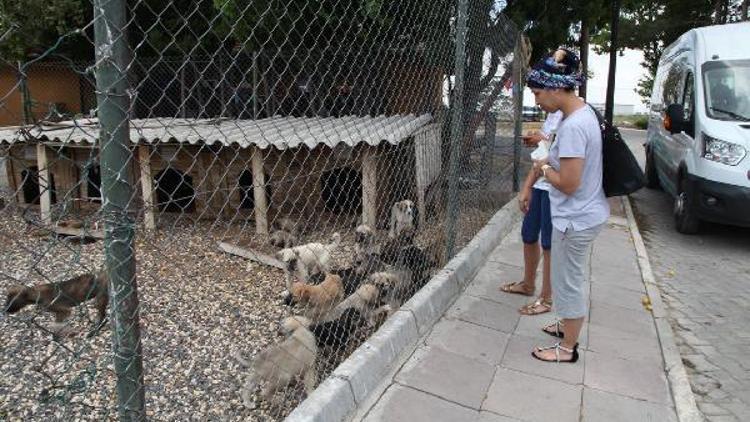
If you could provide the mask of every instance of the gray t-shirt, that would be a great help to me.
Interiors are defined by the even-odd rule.
[[[602,143],[601,130],[595,114],[587,104],[563,119],[558,128],[555,141],[550,149],[548,160],[550,165],[559,172],[560,164],[560,158],[584,158],[584,166],[580,186],[572,195],[567,195],[552,186],[549,193],[552,219],[553,226],[558,230],[564,232],[570,224],[577,231],[583,230],[594,227],[605,222],[609,216],[609,206],[603,190],[602,169]]]

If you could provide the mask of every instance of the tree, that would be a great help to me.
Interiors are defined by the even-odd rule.
[[[690,29],[722,22],[732,22],[740,20],[740,0],[719,1],[699,0],[624,0],[619,30],[619,50],[636,49],[643,52],[645,60],[641,63],[648,73],[639,82],[636,91],[647,103],[650,99],[653,81],[663,49],[673,42],[681,35]],[[609,38],[609,28],[604,28],[593,40],[598,52],[610,52]]]
[[[51,49],[60,52],[80,53],[81,34],[75,30],[82,28],[85,23],[85,10],[91,8],[90,2],[81,0],[0,0],[0,59],[6,63],[15,66],[17,61],[25,61],[29,58],[47,52]]]

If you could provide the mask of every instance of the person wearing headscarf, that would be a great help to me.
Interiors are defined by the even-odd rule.
[[[603,191],[602,163],[602,137],[597,117],[593,109],[577,96],[574,90],[583,82],[578,57],[572,50],[560,48],[540,60],[530,71],[527,77],[527,86],[532,90],[537,104],[548,113],[561,111],[563,115],[547,158],[535,160],[532,172],[525,182],[525,189],[533,185],[538,178],[544,177],[551,186],[549,193],[550,211],[552,223],[551,254],[551,280],[553,309],[559,320],[542,328],[545,333],[561,339],[551,346],[537,347],[531,352],[534,358],[549,362],[576,362],[578,358],[578,339],[588,308],[586,269],[591,245],[609,216],[609,206]]]

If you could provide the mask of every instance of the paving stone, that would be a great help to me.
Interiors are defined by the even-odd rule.
[[[592,321],[588,326],[588,349],[601,354],[607,354],[626,359],[632,360],[649,362],[657,365],[661,365],[663,361],[661,350],[657,337],[624,330],[617,330],[599,325]]]
[[[487,257],[487,261],[492,262],[498,262],[508,264],[510,265],[523,266],[523,244],[520,238],[520,234],[510,234],[510,236],[517,236],[517,240],[513,240],[504,242],[499,246]]]
[[[499,368],[487,394],[487,398],[482,405],[482,410],[487,410],[492,412],[527,421],[579,422],[580,413],[581,395],[582,386],[574,386],[561,382],[503,368]]]
[[[548,336],[547,340],[543,342],[532,338],[515,335],[510,340],[504,356],[501,362],[501,367],[511,369],[529,374],[533,374],[567,383],[567,384],[576,385],[583,383],[583,378],[585,363],[585,350],[579,349],[580,356],[579,361],[573,364],[560,365],[552,365],[535,359],[531,354],[533,347],[554,345],[558,340]]]
[[[422,347],[416,351],[395,378],[397,382],[465,406],[479,409],[495,370],[491,365],[437,348]]]
[[[503,283],[517,281],[523,279],[523,268],[516,266],[500,263],[494,263],[488,262],[479,270],[474,279],[465,291],[466,294],[490,300],[518,308],[534,298],[526,296],[501,292],[499,288]],[[541,275],[539,273],[537,283],[537,292],[541,291]]]
[[[618,331],[623,331],[639,335],[646,335],[656,338],[657,334],[651,314],[645,310],[638,311],[617,306],[598,303],[593,303],[591,307],[590,320],[599,326]]]
[[[642,299],[648,296],[643,292],[617,286],[593,282],[591,288],[591,293],[590,298],[592,303],[597,304],[614,305],[633,310],[639,311],[644,310]]]
[[[438,347],[450,352],[494,365],[499,362],[507,345],[509,334],[502,333],[495,330],[459,320],[453,320],[443,319],[436,325],[426,341],[427,346]]]
[[[398,384],[391,385],[378,402],[370,411],[363,421],[368,422],[446,422],[471,421],[479,417],[479,412],[442,399],[432,395]]]
[[[586,356],[586,368],[584,378],[584,385],[588,387],[654,403],[670,404],[672,400],[662,366],[645,362],[625,360],[608,354],[602,354],[589,351]]]
[[[702,398],[702,407],[712,403],[722,406],[718,401],[732,398],[740,402],[744,398],[750,401],[750,376],[745,376],[749,370],[728,357],[740,350],[743,357],[750,348],[750,338],[739,334],[750,334],[750,312],[746,312],[750,299],[750,261],[750,229],[704,223],[697,235],[688,236],[677,233],[673,228],[671,212],[672,199],[662,191],[643,189],[630,196],[632,201],[659,289],[667,306],[668,316],[672,320],[676,339],[683,355],[703,354],[709,363],[688,371],[688,377],[694,390],[704,390],[715,382],[720,382],[722,395],[713,398],[710,394]],[[739,414],[722,418],[726,420],[750,420],[750,410],[738,409]]]
[[[447,317],[473,323],[507,333],[511,333],[517,324],[519,317],[517,310],[513,307],[484,299],[464,295],[457,300],[447,313]]]
[[[589,388],[584,388],[583,395],[583,410],[582,421],[587,422],[597,422],[601,421],[614,422],[677,422],[677,416],[673,408],[669,406],[651,403],[639,400]]]
[[[520,422],[519,419],[512,418],[505,416],[499,415],[491,412],[485,411],[481,411],[476,422]]]

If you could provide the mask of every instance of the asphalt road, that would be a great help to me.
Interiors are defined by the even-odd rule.
[[[645,188],[630,196],[634,209],[664,301],[667,305],[671,323],[700,409],[710,421],[750,421],[750,229],[704,223],[698,235],[682,235],[675,231],[672,218],[672,198],[664,192]],[[622,134],[642,164],[645,158],[642,145],[645,140],[645,131],[621,129]]]

